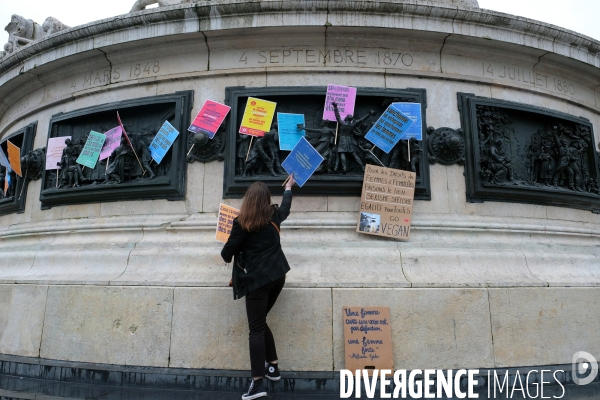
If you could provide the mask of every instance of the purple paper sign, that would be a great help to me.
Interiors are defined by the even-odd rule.
[[[65,141],[67,139],[71,139],[71,136],[66,136],[62,137],[49,138],[48,140],[46,158],[46,170],[52,170],[61,169],[59,164],[61,160],[62,156],[63,150],[66,146]]]
[[[332,104],[333,102],[337,103],[340,116],[342,120],[348,115],[354,113],[357,88],[352,87],[333,85],[328,85],[327,90],[324,112],[323,113],[323,120],[336,121],[336,118]]]
[[[105,133],[106,139],[102,148],[100,155],[99,160],[103,160],[109,157],[112,153],[120,144],[122,133],[122,128],[119,126],[110,130]]]

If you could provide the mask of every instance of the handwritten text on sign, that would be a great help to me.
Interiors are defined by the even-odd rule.
[[[388,369],[393,370],[393,357],[390,318],[390,312],[388,307],[343,307],[343,317],[345,352],[345,369],[353,371],[367,369],[371,370],[376,369]]]
[[[218,221],[216,235],[216,240],[221,242],[226,243],[230,235],[233,224],[233,220],[240,214],[240,210],[222,203],[221,202],[219,209]]]
[[[406,240],[409,238],[416,177],[416,173],[378,166],[367,165],[364,177],[357,232]]]

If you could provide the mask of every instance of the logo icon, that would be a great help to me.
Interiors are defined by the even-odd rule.
[[[579,351],[573,355],[572,364],[572,375],[574,383],[578,385],[586,385],[590,383],[595,379],[598,374],[598,364],[596,359],[592,355],[588,353],[583,351]],[[586,377],[579,377],[588,373],[589,370],[589,375]]]
[[[256,102],[255,101],[251,101],[251,105],[254,106],[256,105]]]

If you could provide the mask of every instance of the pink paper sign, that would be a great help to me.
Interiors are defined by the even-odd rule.
[[[109,157],[112,153],[120,144],[122,133],[122,129],[120,125],[106,132],[105,133],[106,139],[100,153],[99,160],[103,160]]]
[[[58,165],[61,161],[63,150],[66,146],[65,141],[67,139],[71,139],[71,136],[66,136],[62,137],[48,138],[46,161],[46,170],[54,170],[61,169],[60,165]]]
[[[208,134],[211,139],[212,139],[230,110],[229,106],[210,100],[206,100],[206,101],[191,125],[187,130],[195,133],[204,132]]]
[[[325,105],[323,116],[323,120],[336,121],[334,110],[332,103],[336,102],[342,121],[347,115],[355,113],[354,112],[357,88],[352,87],[333,85],[328,85],[327,89]]]

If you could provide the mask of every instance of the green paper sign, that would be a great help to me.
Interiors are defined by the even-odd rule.
[[[105,141],[106,137],[105,135],[94,131],[91,131],[85,144],[76,162],[87,167],[92,169],[95,168],[96,164]]]

